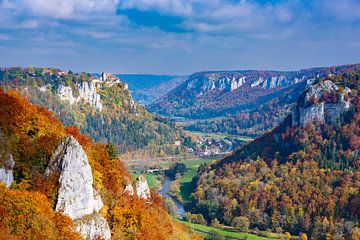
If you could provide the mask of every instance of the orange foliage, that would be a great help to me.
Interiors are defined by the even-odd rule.
[[[29,239],[29,237],[33,239],[79,239],[78,235],[71,226],[72,221],[67,217],[59,213],[54,213],[48,200],[45,195],[37,192],[33,192],[16,190],[8,190],[5,186],[0,184],[0,215],[1,219],[0,224],[0,231],[1,229],[0,239]]]
[[[173,227],[171,222],[167,215],[166,210],[156,207],[154,207],[150,204],[145,203],[144,201],[137,198],[122,197],[114,208],[112,212],[113,218],[113,232],[114,236],[121,235],[126,238],[147,239],[149,240],[154,239],[167,239],[167,236],[171,236]]]

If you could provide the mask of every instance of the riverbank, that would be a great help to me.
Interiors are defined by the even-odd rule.
[[[259,240],[280,239],[281,237],[280,235],[267,232],[260,233],[263,235],[265,235],[269,237],[262,236],[258,236],[254,234],[243,233],[232,230],[220,228],[197,224],[193,224],[185,221],[179,220],[182,219],[186,212],[186,205],[190,203],[191,201],[190,195],[193,187],[191,182],[194,176],[196,176],[198,169],[200,165],[207,162],[211,162],[211,160],[197,159],[199,160],[185,161],[181,161],[187,166],[187,170],[184,175],[181,176],[180,183],[180,195],[184,203],[181,203],[175,198],[171,196],[170,192],[170,188],[171,184],[174,180],[166,176],[162,176],[159,172],[153,173],[146,173],[142,174],[147,180],[150,187],[156,189],[163,198],[167,199],[174,203],[174,214],[180,223],[189,228],[200,233],[206,237],[213,237],[217,235],[222,236],[223,239],[248,239]],[[141,173],[131,172],[134,178],[138,177]]]

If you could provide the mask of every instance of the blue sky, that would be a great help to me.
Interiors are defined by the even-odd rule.
[[[360,0],[238,0],[0,0],[0,66],[45,66],[56,67],[66,70],[96,72],[104,70],[119,73],[140,73],[187,74],[198,71],[210,70],[259,69],[294,70],[314,66],[326,66],[360,62]]]

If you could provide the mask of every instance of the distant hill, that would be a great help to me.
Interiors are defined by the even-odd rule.
[[[235,134],[258,134],[274,127],[284,119],[294,105],[298,96],[302,93],[308,80],[312,80],[316,78],[330,76],[360,69],[360,64],[306,69],[297,71],[267,71],[253,70],[231,71],[199,72],[190,76],[181,84],[172,90],[165,96],[156,101],[147,108],[151,111],[165,116],[182,117],[197,121],[186,128],[191,130],[204,131],[225,132]]]
[[[360,75],[360,68],[352,71],[346,70],[340,74],[315,79],[309,82],[304,91],[297,100],[293,110],[280,125],[270,132],[239,148],[233,154],[210,165],[201,167],[195,180],[196,184],[194,192],[194,212],[201,213],[209,221],[217,219],[221,222],[229,225],[240,226],[246,225],[253,229],[270,229],[276,232],[289,232],[293,235],[298,236],[305,233],[310,239],[356,239],[360,214]]]
[[[31,102],[45,107],[55,113],[65,125],[76,125],[82,132],[91,136],[95,141],[104,143],[113,142],[120,153],[136,150],[142,148],[146,148],[154,152],[162,150],[166,152],[171,153],[174,149],[174,141],[179,140],[180,136],[180,130],[176,128],[174,124],[169,123],[165,120],[154,116],[134,101],[125,83],[117,77],[107,73],[95,76],[88,73],[80,73],[64,72],[58,69],[50,68],[26,68],[14,67],[12,68],[0,68],[0,87],[6,91],[15,89],[28,98]]]
[[[157,99],[164,96],[171,90],[185,81],[186,77],[184,76],[159,75],[143,74],[117,74],[117,76],[127,83],[134,99],[139,103],[143,105],[147,105],[151,103]]]

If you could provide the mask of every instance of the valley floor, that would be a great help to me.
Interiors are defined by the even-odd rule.
[[[282,239],[283,235],[268,232],[264,231],[258,233],[258,235],[247,233],[239,232],[231,227],[225,226],[217,228],[210,226],[192,223],[178,219],[179,222],[190,229],[199,233],[205,237],[210,237],[213,239],[231,239],[238,240],[242,239],[255,240]],[[186,209],[186,205],[187,205],[191,202],[190,195],[192,191],[192,187],[191,182],[193,177],[196,176],[199,166],[204,163],[208,163],[215,160],[213,159],[199,159],[193,160],[184,160],[179,162],[186,164],[187,170],[184,175],[181,176],[180,183],[180,191],[179,195],[183,201],[181,206]],[[160,180],[162,177],[159,172],[149,173],[141,173],[137,170],[133,169],[134,170],[129,170],[133,177],[133,178],[137,178],[139,175],[143,175],[147,180],[150,187],[159,190],[163,187]],[[162,166],[164,170],[170,167],[171,163],[164,163]],[[178,205],[178,201],[174,199]]]

